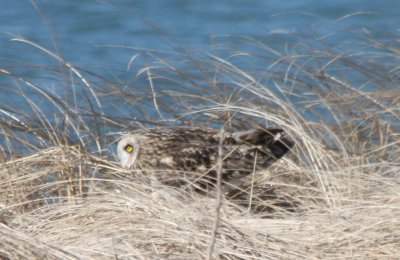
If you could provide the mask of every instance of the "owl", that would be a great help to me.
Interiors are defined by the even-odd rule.
[[[235,187],[240,179],[252,173],[266,168],[286,154],[294,146],[294,141],[281,129],[254,129],[243,131],[221,133],[219,130],[208,128],[188,128],[176,127],[174,128],[166,128],[139,130],[122,136],[117,145],[117,157],[122,167],[129,169],[144,176],[151,176],[152,180],[162,184],[178,187],[192,188],[196,190],[207,191],[216,184],[218,160],[222,161],[221,180],[224,186]]]

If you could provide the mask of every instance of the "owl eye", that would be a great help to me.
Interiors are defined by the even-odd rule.
[[[128,144],[128,145],[125,146],[124,149],[127,153],[132,153],[134,149],[133,150],[133,146]]]

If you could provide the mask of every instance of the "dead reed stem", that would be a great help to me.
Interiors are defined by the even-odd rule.
[[[217,174],[216,193],[216,197],[215,218],[213,228],[212,230],[210,243],[208,249],[207,259],[211,260],[213,254],[216,241],[216,237],[218,232],[218,228],[220,224],[220,212],[222,205],[222,181],[223,159],[223,144],[225,136],[224,128],[222,127],[221,127],[219,136],[220,140],[218,150],[218,157]]]

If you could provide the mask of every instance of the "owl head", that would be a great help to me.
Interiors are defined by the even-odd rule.
[[[122,139],[118,142],[117,149],[117,155],[118,159],[120,162],[121,166],[128,169],[131,168],[135,168],[135,163],[138,156],[139,150],[139,145],[137,139],[133,136],[125,136],[121,138]]]

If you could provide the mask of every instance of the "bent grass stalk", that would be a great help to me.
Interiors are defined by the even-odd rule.
[[[61,63],[77,80],[63,78],[56,70],[38,68],[39,72],[57,80],[56,84],[66,86],[63,93],[54,91],[46,82],[16,74],[10,69],[0,68],[2,75],[8,77],[10,86],[0,90],[18,96],[25,104],[18,106],[5,100],[0,106],[0,136],[2,153],[0,175],[0,257],[25,258],[45,256],[51,259],[102,258],[187,258],[251,259],[398,258],[400,224],[397,219],[400,213],[399,148],[398,95],[394,90],[400,83],[390,57],[396,60],[394,47],[385,45],[374,39],[369,47],[378,49],[387,62],[383,64],[365,54],[353,55],[336,54],[323,44],[319,47],[302,48],[305,43],[294,46],[292,54],[280,53],[257,41],[248,38],[243,45],[261,48],[263,55],[240,50],[240,46],[232,46],[230,60],[213,54],[202,57],[189,56],[187,51],[178,57],[185,60],[184,70],[167,58],[154,58],[156,66],[149,65],[137,75],[137,82],[117,84],[73,65],[35,43],[19,38],[19,42],[33,46]],[[220,186],[211,196],[181,192],[178,200],[155,200],[151,195],[155,188],[134,173],[120,168],[113,154],[113,142],[120,133],[131,129],[161,125],[193,125],[201,127],[227,127],[231,130],[270,126],[282,127],[295,141],[296,146],[289,154],[266,171],[254,173],[236,194],[221,194]],[[359,76],[358,81],[375,86],[382,95],[366,91],[346,74],[337,71],[348,71]],[[255,69],[246,69],[246,62],[260,65]],[[174,88],[165,92],[161,86]],[[214,204],[217,195],[221,203]],[[234,56],[243,59],[236,63]],[[17,83],[18,91],[12,90]],[[138,62],[138,57],[129,62]]]

